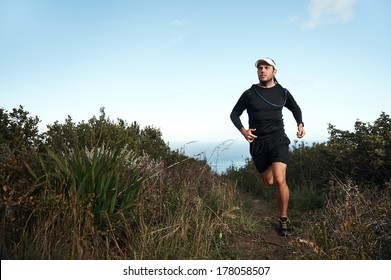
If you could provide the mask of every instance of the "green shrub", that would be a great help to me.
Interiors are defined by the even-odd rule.
[[[383,112],[380,116],[373,124],[356,121],[354,132],[345,131],[336,129],[335,126],[329,125],[329,129],[330,139],[328,143],[329,152],[333,155],[332,160],[333,173],[341,177],[347,177],[352,178],[356,181],[364,182],[368,185],[374,184],[383,185],[391,180],[391,120],[389,116]]]

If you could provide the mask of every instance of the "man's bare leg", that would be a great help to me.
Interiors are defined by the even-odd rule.
[[[265,184],[269,186],[273,186],[274,182],[276,182],[276,191],[279,213],[280,211],[280,217],[288,217],[289,190],[288,186],[286,182],[286,174],[287,164],[280,162],[275,162],[264,172],[260,174]]]

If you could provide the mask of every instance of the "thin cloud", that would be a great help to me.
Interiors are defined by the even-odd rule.
[[[168,24],[172,27],[180,27],[184,24],[179,20],[174,20],[172,21]]]
[[[177,44],[183,40],[186,36],[186,32],[184,30],[184,25],[182,21],[178,20],[174,20],[169,23],[169,25],[170,31],[169,31],[172,36],[171,40],[169,45],[172,46]]]
[[[292,16],[288,18],[288,22],[293,23],[295,23],[299,21],[300,19],[300,17],[298,16]]]
[[[320,26],[338,23],[346,23],[352,20],[354,16],[354,7],[358,0],[310,0],[307,9],[309,13],[310,19],[303,24],[303,28],[314,29]]]

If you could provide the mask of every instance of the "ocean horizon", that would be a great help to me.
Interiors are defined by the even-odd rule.
[[[184,155],[201,160],[206,160],[208,164],[214,172],[220,174],[227,170],[230,166],[240,167],[245,165],[246,159],[250,157],[249,148],[249,144],[245,141],[240,141],[243,139],[238,139],[236,140],[228,140],[220,142],[216,141],[199,141],[185,142],[169,143],[170,148],[173,150],[177,150]]]

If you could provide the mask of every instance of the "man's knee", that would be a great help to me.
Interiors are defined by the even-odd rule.
[[[271,176],[269,175],[261,174],[261,177],[264,183],[268,186],[273,186],[274,184],[274,178],[271,174]]]
[[[285,187],[286,183],[286,169],[287,165],[285,163],[279,162],[275,162],[277,163],[273,163],[273,173],[274,179],[278,187]]]
[[[286,180],[285,176],[281,175],[280,176],[276,176],[275,179],[276,183],[278,187],[285,187],[286,185]]]
[[[262,172],[261,177],[265,185],[266,184],[268,186],[273,186],[276,182],[277,187],[285,187],[286,185],[286,179],[284,175],[282,174],[280,174],[276,175],[271,172],[269,173],[263,173]]]

